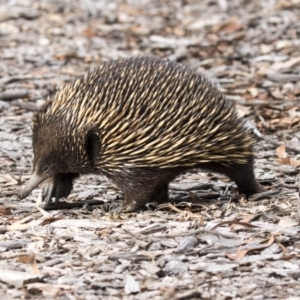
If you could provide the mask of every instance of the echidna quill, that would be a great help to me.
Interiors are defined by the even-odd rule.
[[[54,197],[56,202],[70,194],[73,184],[73,180],[81,174],[94,173],[104,175],[124,193],[125,199],[122,209],[126,211],[134,211],[153,201],[160,203],[168,200],[168,183],[181,173],[192,168],[198,168],[226,175],[235,182],[240,193],[248,195],[263,191],[262,187],[256,181],[253,169],[253,151],[254,139],[237,113],[234,106],[214,84],[195,72],[177,63],[151,57],[135,57],[106,64],[76,79],[65,86],[37,112],[33,118],[33,144],[34,158],[32,175],[25,188],[21,191],[20,196],[23,200],[39,183],[44,182],[44,200],[49,204]]]

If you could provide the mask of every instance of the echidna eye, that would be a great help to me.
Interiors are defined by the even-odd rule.
[[[49,167],[47,166],[45,166],[42,170],[43,173],[45,173],[49,171]]]

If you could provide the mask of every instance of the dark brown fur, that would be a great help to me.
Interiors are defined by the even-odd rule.
[[[254,176],[253,167],[253,138],[238,116],[232,103],[228,101],[216,86],[201,76],[182,66],[171,62],[147,57],[123,60],[108,64],[75,80],[63,88],[54,99],[49,100],[35,116],[33,120],[33,138],[34,162],[32,178],[21,195],[24,199],[39,182],[45,181],[44,199],[49,202],[53,198],[58,200],[69,195],[72,189],[73,181],[79,174],[96,173],[104,175],[116,185],[125,195],[124,210],[133,211],[151,201],[163,202],[168,201],[168,184],[177,176],[193,167],[224,174],[236,182],[240,192],[249,195],[262,191]]]

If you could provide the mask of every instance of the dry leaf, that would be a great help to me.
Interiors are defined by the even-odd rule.
[[[282,62],[277,62],[271,65],[270,68],[271,69],[278,71],[278,70],[290,68],[299,63],[300,63],[300,57],[294,57],[286,61]]]
[[[237,250],[236,254],[232,254],[226,253],[225,255],[229,258],[233,260],[237,260],[242,258],[245,257],[245,256],[248,252],[248,250],[242,249],[241,250]]]
[[[0,216],[9,215],[11,215],[12,214],[11,209],[2,205],[0,207]]]
[[[287,158],[288,156],[286,152],[286,147],[283,143],[283,145],[281,145],[278,147],[277,147],[276,151],[279,158]]]
[[[9,225],[7,226],[7,230],[12,231],[19,230],[21,231],[26,230],[32,225],[28,224],[19,224],[13,223],[15,224]]]
[[[21,255],[17,257],[17,261],[25,264],[31,264],[35,261],[34,257],[35,258],[33,254],[24,254],[26,255]]]
[[[41,273],[35,260],[34,261],[31,267],[31,273],[34,274],[38,275],[41,274]]]
[[[112,230],[111,228],[105,228],[105,229],[97,231],[96,230],[96,234],[99,236],[102,236],[111,234]]]
[[[289,157],[287,153],[286,152],[286,146],[284,145],[280,145],[276,150],[277,154],[279,158],[278,163],[281,164],[292,165],[290,166],[296,167],[300,166],[300,161]]]
[[[9,186],[16,185],[19,183],[9,174],[0,174],[0,184],[1,182],[3,183],[5,182],[6,183],[5,186]]]
[[[44,225],[50,224],[56,221],[64,219],[61,217],[50,217],[45,219],[39,224]]]
[[[257,97],[258,93],[259,93],[258,89],[254,87],[250,87],[249,89],[248,87],[248,90],[250,93],[254,98]]]
[[[290,158],[290,165],[294,167],[296,167],[300,166],[300,160],[296,160],[292,158]]]
[[[297,223],[296,221],[289,218],[283,218],[279,221],[278,225],[285,228],[296,226],[298,225],[298,221]]]

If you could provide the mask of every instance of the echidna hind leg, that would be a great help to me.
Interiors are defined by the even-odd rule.
[[[129,212],[133,212],[138,210],[144,208],[146,204],[152,200],[152,196],[154,192],[156,187],[154,183],[153,183],[146,185],[148,186],[139,184],[135,181],[131,181],[128,185],[123,191],[125,195],[125,199],[122,206],[123,210],[124,211]]]
[[[159,186],[153,193],[150,202],[155,202],[159,204],[161,204],[169,202],[168,187],[168,183],[163,184],[165,185]]]
[[[144,169],[138,169],[124,170],[117,174],[112,174],[115,176],[108,176],[111,181],[116,184],[119,189],[124,193],[125,199],[123,203],[123,207],[122,211],[131,212],[144,208],[147,203],[152,202],[164,203],[169,200],[168,195],[168,183],[179,174],[178,170],[168,169],[156,169],[150,168],[146,170]]]
[[[255,178],[254,171],[254,163],[252,157],[247,163],[243,164],[234,163],[234,162],[229,165],[224,165],[220,163],[210,163],[202,164],[200,167],[206,170],[226,175],[227,176],[236,183],[240,194],[245,194],[248,196],[265,191],[259,184]]]
[[[140,176],[136,176],[130,172],[132,176],[128,176],[128,172],[124,170],[124,172],[116,174],[116,176],[111,176],[107,177],[124,193],[125,198],[121,208],[117,209],[118,212],[124,211],[125,212],[131,212],[136,211],[144,207],[147,202],[151,199],[151,196],[156,186],[156,182],[146,183],[146,179]]]
[[[134,191],[130,193],[125,194],[125,200],[123,204],[123,210],[127,212],[131,212],[144,208],[147,203],[155,203],[160,204],[169,202],[168,191],[168,184],[164,184],[163,186],[156,187],[152,186],[153,190],[149,189],[149,185],[146,187],[145,185],[145,190],[141,193]]]
[[[254,173],[254,166],[253,159],[251,159],[245,164],[237,164],[231,167],[226,168],[224,174],[226,175],[235,182],[238,188],[240,194],[245,194],[248,196],[250,196],[257,193],[263,192],[265,190],[259,184],[256,179]]]

